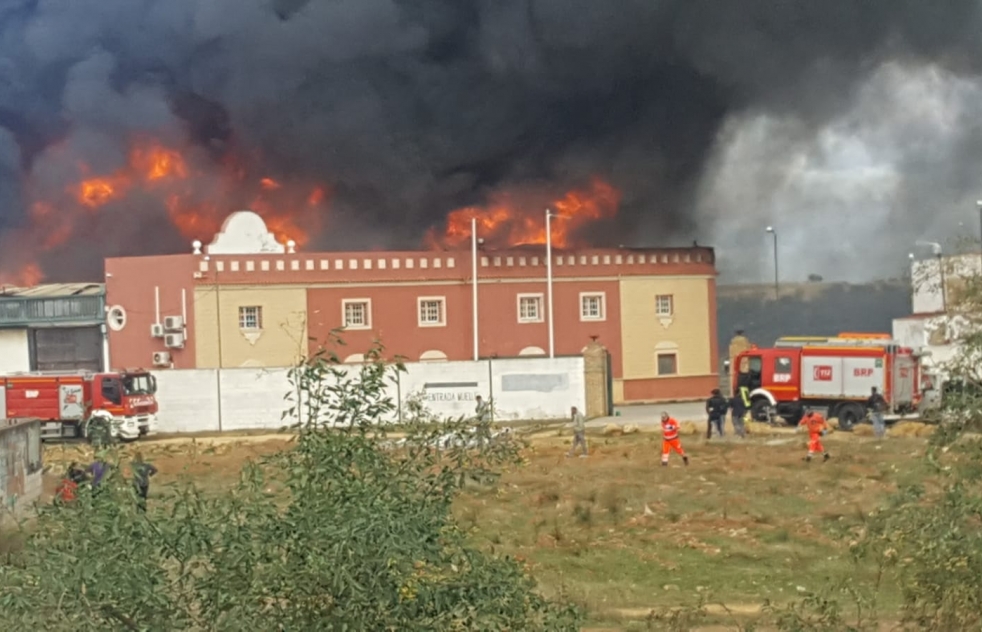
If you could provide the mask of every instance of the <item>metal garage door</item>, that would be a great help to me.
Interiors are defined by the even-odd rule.
[[[97,371],[102,370],[102,335],[99,327],[59,328],[33,328],[31,336],[32,370],[45,371],[86,370]]]

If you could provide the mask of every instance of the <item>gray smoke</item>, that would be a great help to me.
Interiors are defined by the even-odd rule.
[[[206,173],[231,154],[251,156],[248,170],[294,183],[325,182],[335,191],[327,230],[312,247],[412,247],[453,208],[480,203],[499,191],[535,189],[555,197],[599,174],[624,194],[619,217],[590,233],[597,245],[709,242],[720,248],[720,264],[732,280],[757,280],[770,274],[770,246],[762,226],[778,226],[784,270],[795,279],[814,273],[849,278],[896,272],[916,237],[942,239],[970,219],[982,146],[977,78],[982,62],[980,0],[730,0],[495,0],[80,0],[70,3],[6,0],[0,17],[0,271],[38,254],[27,231],[30,195],[62,190],[77,179],[80,160],[98,172],[124,163],[129,139],[136,133],[196,145],[194,160]],[[136,193],[85,220],[83,240],[39,255],[51,279],[98,276],[103,256],[187,250],[186,240],[170,227],[162,202]],[[243,203],[229,194],[228,212]]]

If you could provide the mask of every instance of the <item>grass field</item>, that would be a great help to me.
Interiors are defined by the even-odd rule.
[[[688,468],[675,458],[669,467],[660,467],[660,435],[650,432],[610,437],[591,435],[591,457],[567,459],[568,432],[552,428],[533,433],[526,465],[507,472],[495,489],[471,489],[458,501],[458,518],[480,545],[527,559],[546,593],[564,592],[588,608],[592,629],[647,629],[646,619],[651,611],[697,603],[701,597],[726,605],[731,614],[714,605],[720,625],[755,613],[765,599],[782,603],[832,582],[874,580],[855,567],[848,554],[849,533],[903,481],[924,477],[921,461],[925,440],[916,427],[908,424],[882,443],[858,433],[834,433],[825,439],[833,457],[828,463],[804,463],[805,437],[786,431],[761,430],[744,441],[706,441],[692,425],[682,440],[692,460]],[[131,451],[138,449],[160,469],[155,492],[186,475],[207,486],[221,487],[232,482],[244,460],[284,448],[285,438],[265,435],[201,440],[172,439],[127,447]],[[84,461],[83,447],[48,447],[44,458],[54,466],[45,484],[50,492],[56,483],[58,470],[71,460]],[[897,591],[884,585],[879,604],[886,617],[896,612]]]

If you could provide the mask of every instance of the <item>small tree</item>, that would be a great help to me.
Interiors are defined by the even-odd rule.
[[[160,508],[145,516],[136,511],[131,491],[115,469],[100,495],[83,494],[75,508],[42,512],[19,567],[5,568],[0,580],[0,623],[6,629],[32,627],[45,630],[164,629],[217,630],[575,630],[580,626],[580,612],[569,604],[548,601],[536,592],[534,582],[519,562],[472,548],[452,517],[451,506],[467,473],[517,459],[518,445],[511,440],[470,442],[476,428],[460,419],[436,428],[427,418],[405,420],[401,441],[393,443],[383,422],[396,408],[385,387],[401,366],[387,368],[376,345],[366,356],[365,365],[342,367],[331,353],[320,353],[292,370],[287,413],[299,430],[295,446],[261,463],[247,465],[234,489],[211,495],[190,484],[167,496]],[[490,437],[489,428],[478,424],[477,435]],[[461,441],[440,441],[450,433]]]

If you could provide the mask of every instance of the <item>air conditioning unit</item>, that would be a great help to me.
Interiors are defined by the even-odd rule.
[[[182,331],[184,326],[184,319],[180,316],[168,316],[164,318],[164,329],[171,332],[176,331]]]
[[[183,334],[179,333],[169,333],[164,335],[164,343],[166,347],[171,348],[183,348],[185,339]]]
[[[152,362],[153,366],[159,367],[163,367],[170,366],[171,362],[171,356],[169,352],[157,351],[159,352],[153,352],[152,357]]]
[[[163,325],[159,323],[152,323],[151,326],[151,336],[154,338],[160,338],[164,337],[165,331]]]

